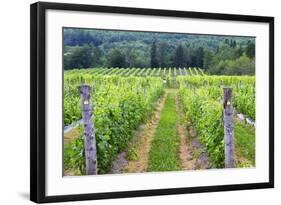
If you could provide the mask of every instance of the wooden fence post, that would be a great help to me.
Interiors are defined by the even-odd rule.
[[[235,166],[235,154],[234,135],[234,120],[233,116],[232,97],[232,88],[223,88],[223,114],[224,134],[225,154],[225,167],[228,168],[234,168]]]
[[[80,87],[79,85],[79,90],[81,101],[81,107],[83,120],[84,130],[84,140],[86,171],[86,175],[96,175],[97,173],[97,162],[96,143],[95,132],[94,128],[93,117],[92,107],[91,96],[91,87],[87,85],[81,85]]]

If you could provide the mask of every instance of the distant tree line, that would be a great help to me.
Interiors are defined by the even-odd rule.
[[[64,69],[102,67],[154,67],[199,67],[211,74],[242,75],[246,74],[251,75],[255,73],[255,42],[253,38],[241,37],[231,37],[199,35],[175,34],[163,34],[128,32],[99,31],[91,32],[85,32],[81,30],[71,30],[71,32],[65,32],[64,41]],[[178,36],[175,39],[174,35]]]

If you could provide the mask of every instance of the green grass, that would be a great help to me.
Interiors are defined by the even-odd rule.
[[[244,124],[244,123],[235,120],[234,132],[235,140],[235,144],[236,154],[239,158],[243,158],[242,162],[238,162],[237,166],[240,167],[250,167],[255,166],[255,130],[254,128]]]
[[[175,93],[169,91],[161,116],[151,147],[149,154],[148,171],[173,171],[181,169],[179,160],[178,156],[179,148],[179,138],[177,134],[176,124],[177,122],[177,117],[176,106],[174,96],[175,98]]]

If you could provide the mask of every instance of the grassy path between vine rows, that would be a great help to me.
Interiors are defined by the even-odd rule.
[[[159,124],[156,130],[154,140],[153,140],[150,152],[148,170],[146,171],[168,171],[185,170],[206,169],[210,168],[210,163],[208,155],[206,150],[200,142],[194,129],[191,124],[184,121],[184,113],[181,107],[176,90],[177,89],[169,89],[167,99],[160,119]]]
[[[180,140],[179,155],[181,162],[182,170],[191,170],[196,169],[196,164],[197,160],[194,155],[194,150],[192,146],[193,144],[191,135],[185,124],[184,119],[183,112],[181,108],[178,96],[175,97],[177,116],[178,116],[177,125],[177,132],[179,136]]]
[[[179,156],[179,148],[180,142],[179,137],[177,131],[177,114],[175,99],[175,92],[169,90],[167,95],[167,99],[165,103],[159,123],[157,128],[155,134],[149,154],[148,169],[147,171],[172,171],[181,170],[181,164]]]
[[[235,118],[234,133],[235,150],[236,156],[236,163],[237,167],[254,167],[255,165],[255,128],[245,124],[246,123],[240,122],[236,119]]]
[[[164,105],[166,101],[167,93],[165,93],[161,98],[155,109],[153,117],[148,121],[144,124],[139,127],[136,131],[132,140],[129,144],[126,150],[118,154],[116,159],[112,167],[111,173],[115,174],[120,173],[139,173],[144,172],[147,170],[149,151],[151,148],[151,143],[154,137],[155,132],[159,122]]]

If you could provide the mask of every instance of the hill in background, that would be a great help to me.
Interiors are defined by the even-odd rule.
[[[143,32],[88,29],[82,29],[64,28],[64,69],[67,70],[75,68],[112,67],[124,67],[128,68],[137,67],[163,67],[200,67],[206,72],[212,74],[239,75],[253,75],[255,72],[255,37],[249,37],[222,36],[214,35],[185,34],[175,33]]]

